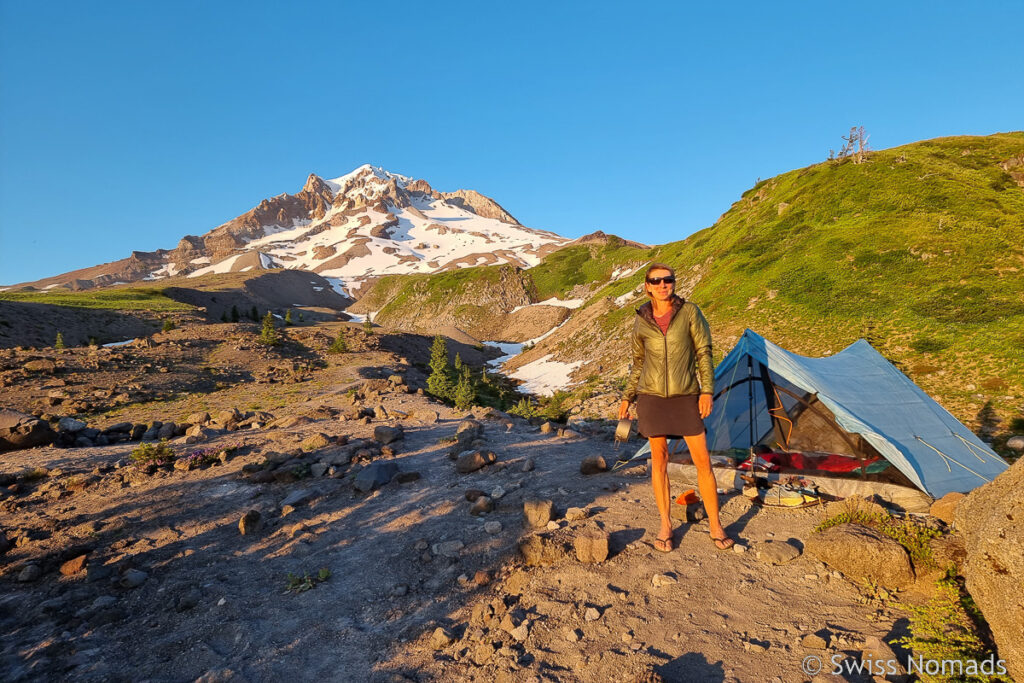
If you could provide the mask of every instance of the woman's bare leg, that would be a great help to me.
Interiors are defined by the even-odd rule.
[[[720,522],[718,498],[717,493],[717,483],[711,468],[710,458],[707,448],[705,434],[693,436],[684,436],[687,445],[693,462],[697,469],[699,490],[708,517],[710,534],[714,538],[725,538],[726,534]]]
[[[652,486],[660,518],[660,529],[657,539],[672,539],[672,526],[670,516],[670,499],[668,477],[667,473],[668,453],[666,437],[650,437]]]

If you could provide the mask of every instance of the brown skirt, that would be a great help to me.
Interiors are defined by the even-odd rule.
[[[699,435],[705,432],[704,421],[700,418],[698,404],[699,395],[686,395],[664,398],[640,393],[637,400],[638,432],[646,438],[661,436],[676,438]]]

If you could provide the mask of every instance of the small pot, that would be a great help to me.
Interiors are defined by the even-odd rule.
[[[615,442],[627,442],[634,432],[634,421],[628,418],[619,419],[615,432],[614,437]]]

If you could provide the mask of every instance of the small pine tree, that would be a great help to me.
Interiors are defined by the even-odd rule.
[[[444,337],[436,335],[431,348],[431,358],[430,363],[431,373],[427,381],[428,392],[434,396],[446,400],[451,400],[454,396],[454,385],[451,368],[448,361],[447,348]]]
[[[291,309],[286,309],[285,318],[284,316],[284,321],[286,325],[293,325]]]
[[[347,341],[344,334],[344,329],[340,329],[337,336],[330,347],[328,349],[328,353],[335,354],[347,353],[349,349],[348,348]]]
[[[363,323],[363,329],[365,333],[369,334],[373,334],[373,326],[370,313],[369,313]]]
[[[174,321],[170,319],[164,321],[162,328],[162,332],[168,332],[175,329],[176,325]]]
[[[249,316],[253,322],[258,322],[260,319],[257,307],[253,305],[250,311]]]
[[[230,317],[231,322],[235,323],[239,322],[240,317],[239,312],[236,305],[232,305]]]
[[[459,353],[457,352],[455,357],[454,366],[455,376],[461,378],[464,373],[466,367],[463,362]]]
[[[62,333],[62,332],[58,331],[56,335],[55,343],[54,348],[58,350],[64,350],[66,347]]]
[[[476,391],[469,373],[465,372],[459,375],[459,379],[454,391],[454,401],[457,408],[462,409],[468,409],[474,404],[476,397]]]
[[[299,322],[304,322],[304,316],[302,312],[300,311],[298,315],[298,318]]]
[[[267,314],[264,318],[261,332],[259,342],[268,346],[275,346],[279,344],[280,340],[276,330],[272,312],[268,310]]]
[[[221,322],[227,323],[229,321],[227,313],[227,311],[223,311],[221,317]]]

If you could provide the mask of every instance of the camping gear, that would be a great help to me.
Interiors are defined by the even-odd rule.
[[[676,504],[687,505],[697,503],[700,501],[694,489],[688,489],[675,499]]]
[[[617,443],[623,443],[629,440],[630,436],[634,433],[634,421],[628,418],[623,418],[618,421],[614,436],[614,441]]]
[[[810,358],[791,353],[747,329],[734,347],[715,370],[714,412],[706,419],[708,449],[716,454],[731,454],[767,443],[780,449],[818,456],[844,456],[847,462],[857,459],[854,471],[870,493],[890,485],[914,486],[934,499],[953,491],[967,493],[1009,468],[1006,462],[862,339],[831,357]],[[814,476],[822,491],[844,498],[866,488],[849,484],[829,471],[828,485],[819,475]],[[902,493],[890,491],[888,495],[918,509],[922,503]],[[686,447],[682,440],[675,444],[670,441],[670,452]],[[640,458],[650,451],[646,443],[633,457]],[[881,480],[866,482],[864,478],[880,469],[885,471],[870,475]],[[826,457],[818,462],[842,462]],[[780,474],[763,474],[778,481]]]

